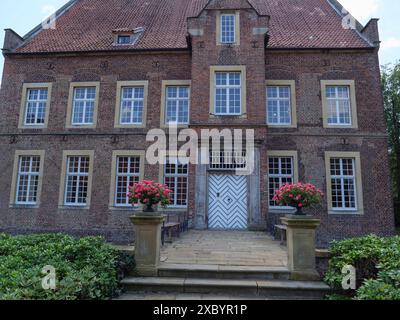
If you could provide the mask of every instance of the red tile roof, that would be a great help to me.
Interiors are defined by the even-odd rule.
[[[56,20],[56,30],[49,29],[43,30],[26,41],[16,52],[25,53],[112,50],[123,50],[127,47],[113,46],[113,30],[122,29],[132,29],[144,27],[144,33],[131,49],[187,49],[186,37],[187,33],[187,17],[198,15],[209,0],[79,0]],[[343,28],[341,17],[327,0],[248,0],[259,13],[270,16],[270,38],[269,47],[274,48],[365,48],[371,46],[357,31]]]

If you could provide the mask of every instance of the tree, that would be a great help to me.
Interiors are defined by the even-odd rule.
[[[386,119],[388,128],[389,140],[389,148],[393,183],[394,189],[394,195],[395,201],[400,202],[400,61],[393,65],[387,65],[382,68],[382,81],[384,100],[384,106]]]

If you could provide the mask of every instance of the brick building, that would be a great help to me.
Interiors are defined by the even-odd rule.
[[[189,215],[193,229],[272,229],[281,216],[291,212],[290,208],[277,207],[272,200],[273,191],[283,183],[298,181],[314,183],[327,194],[323,204],[311,212],[322,221],[317,240],[322,247],[332,240],[367,234],[391,235],[394,231],[394,222],[378,56],[379,44],[377,20],[373,19],[365,27],[356,22],[352,25],[341,5],[336,0],[106,0],[73,0],[56,13],[55,28],[39,26],[23,37],[7,28],[3,51],[5,62],[0,99],[0,231],[18,233],[61,231],[79,235],[100,234],[115,242],[127,242],[133,239],[132,225],[128,219],[134,209],[126,202],[126,186],[145,177],[167,183],[174,191],[173,204],[166,211]],[[182,164],[170,153],[167,165],[153,165],[146,161],[145,153],[151,142],[145,142],[149,129],[166,128],[169,123],[177,123],[180,129],[255,129],[255,169],[250,176],[237,176],[222,166]]]

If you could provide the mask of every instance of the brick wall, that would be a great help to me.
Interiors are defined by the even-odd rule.
[[[263,36],[251,34],[251,28],[266,24],[250,8],[241,15],[242,38],[240,48],[215,47],[214,13],[207,13],[206,18],[191,22],[193,27],[205,27],[204,36],[192,38],[193,52],[72,55],[68,56],[6,56],[0,103],[0,211],[0,231],[18,233],[52,231],[61,231],[77,234],[101,234],[116,242],[127,242],[133,240],[133,230],[128,218],[132,210],[110,210],[108,206],[112,150],[146,149],[145,135],[150,128],[158,128],[160,123],[161,80],[192,80],[191,122],[196,129],[213,126],[220,128],[225,127],[256,128],[256,139],[260,142],[261,158],[261,209],[270,231],[281,215],[268,212],[268,192],[266,186],[268,150],[298,150],[300,180],[313,183],[326,191],[324,151],[359,151],[361,158],[365,214],[361,216],[328,216],[326,204],[312,213],[323,221],[318,231],[318,246],[326,246],[330,240],[373,233],[389,235],[394,233],[394,223],[386,140],[377,51],[281,51],[263,50]],[[92,202],[90,210],[67,210],[58,208],[58,196],[62,150],[95,150]],[[209,65],[247,65],[247,118],[218,118],[209,116]],[[14,151],[20,149],[46,149],[45,167],[41,205],[38,209],[9,209],[10,189]],[[320,79],[355,79],[359,129],[323,129]],[[149,80],[147,129],[113,129],[116,93],[116,82],[125,80]],[[101,81],[98,129],[79,130],[65,128],[69,83],[73,81]],[[265,79],[296,80],[296,89],[298,129],[275,129],[266,127]],[[53,82],[49,127],[43,130],[17,130],[23,82]],[[189,209],[191,216],[195,209],[195,166],[190,166]],[[145,177],[158,180],[158,166],[145,165]]]

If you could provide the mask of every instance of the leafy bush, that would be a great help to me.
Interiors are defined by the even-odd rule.
[[[111,298],[117,294],[119,281],[123,275],[134,266],[133,258],[122,253],[105,243],[102,238],[94,237],[88,237],[77,239],[70,236],[59,234],[47,234],[11,237],[0,233],[0,300],[38,299],[43,300],[82,300]],[[51,265],[56,269],[56,290],[46,290],[42,289],[43,267]]]
[[[329,264],[329,269],[325,277],[325,281],[335,289],[340,290],[343,277],[341,270],[346,265],[351,265],[356,268],[357,276],[357,290],[343,293],[349,295],[356,299],[365,300],[400,300],[400,237],[386,238],[382,238],[372,235],[366,237],[356,238],[332,243],[331,250],[332,257]]]

